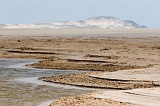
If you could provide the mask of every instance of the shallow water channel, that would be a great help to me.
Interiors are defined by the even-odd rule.
[[[56,70],[50,69],[39,69],[31,68],[24,66],[27,64],[31,64],[36,62],[39,60],[35,60],[15,59],[10,59],[0,58],[0,106],[48,106],[49,103],[54,100],[58,99],[59,97],[63,97],[79,95],[85,93],[93,92],[95,90],[91,89],[83,88],[58,84],[50,83],[37,80],[38,77],[47,76],[59,75],[73,73],[80,73],[81,71]]]

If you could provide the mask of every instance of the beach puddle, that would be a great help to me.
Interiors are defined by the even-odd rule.
[[[44,82],[40,80],[38,80],[38,77],[46,76],[50,76],[66,74],[75,73],[80,73],[80,71],[73,71],[59,70],[45,69],[41,69],[29,68],[24,65],[29,64],[31,64],[36,62],[39,60],[34,60],[14,59],[6,59],[2,58],[4,59],[0,59],[0,106],[48,106],[52,101],[57,99],[60,97],[74,96],[86,93],[93,92],[93,89],[77,87],[66,85],[52,83]]]

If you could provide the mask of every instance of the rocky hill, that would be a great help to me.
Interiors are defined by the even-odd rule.
[[[32,29],[32,28],[36,29],[49,28],[56,29],[73,28],[103,28],[110,29],[127,28],[146,28],[145,26],[141,25],[139,25],[133,21],[123,20],[113,17],[108,17],[100,16],[98,17],[94,17],[83,20],[77,21],[60,21],[51,23],[37,24],[0,24],[0,28],[9,29],[14,29],[12,28],[16,29],[25,28],[23,29],[27,28]]]

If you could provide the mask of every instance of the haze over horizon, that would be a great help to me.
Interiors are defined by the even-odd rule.
[[[109,16],[119,18],[123,20],[131,20],[141,25],[144,25],[151,28],[160,28],[160,15],[158,14],[160,10],[159,5],[160,5],[160,1],[158,0],[150,1],[152,0],[99,0],[66,0],[68,1],[60,0],[10,0],[0,0],[0,8],[1,6],[0,13],[0,24],[25,24],[46,23],[51,23],[57,21],[74,21],[86,19],[91,17],[104,16]]]

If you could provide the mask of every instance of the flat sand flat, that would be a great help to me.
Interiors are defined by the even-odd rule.
[[[160,102],[160,88],[148,88],[144,89],[137,89],[131,90],[115,91],[104,91],[100,93],[94,94],[93,97],[106,99],[110,99],[118,101],[131,103],[139,106],[159,106]]]

